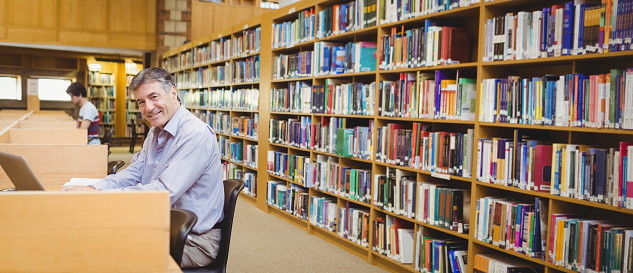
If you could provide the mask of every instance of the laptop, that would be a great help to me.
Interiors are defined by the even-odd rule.
[[[1,152],[0,153],[0,165],[7,175],[15,187],[15,189],[20,191],[29,190],[45,190],[44,188],[28,164],[24,157],[17,155]]]

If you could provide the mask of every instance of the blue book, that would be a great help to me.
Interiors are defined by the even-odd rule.
[[[323,73],[329,72],[330,70],[330,47],[328,46],[323,46],[322,51],[323,49],[323,57],[321,71]]]
[[[574,12],[574,2],[567,2],[564,4],[563,17],[563,29],[562,46],[561,55],[564,56],[571,55],[572,44],[573,34]]]
[[[580,6],[580,10],[579,17],[581,17],[576,19],[579,21],[580,28],[579,26],[579,32],[577,36],[578,42],[577,40],[578,45],[578,49],[580,49],[584,48],[584,42],[583,38],[584,34],[584,28],[585,12],[586,4],[579,4]]]
[[[355,45],[359,48],[358,56],[359,62],[359,69],[355,72],[363,72],[376,71],[376,58],[377,44],[373,42],[360,42]]]
[[[541,41],[540,52],[547,55],[548,44],[548,39],[546,38],[545,37],[549,37],[549,30],[550,16],[550,12],[551,8],[544,8],[542,12],[542,22],[541,37],[544,37]]]
[[[331,56],[331,62],[332,66],[331,67],[330,74],[341,74],[345,73],[345,65],[344,67],[345,59],[345,50],[344,46],[333,46],[331,50],[332,55]]]

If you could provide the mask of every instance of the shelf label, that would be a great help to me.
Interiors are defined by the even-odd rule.
[[[245,24],[243,27],[243,29],[247,29],[249,27],[248,24]]]
[[[288,14],[291,14],[295,12],[295,8],[294,7],[290,9],[289,8]]]
[[[450,180],[450,175],[448,174],[441,174],[436,172],[432,172],[431,175],[433,177],[439,178],[441,179]]]
[[[38,94],[38,80],[36,79],[28,79],[27,84],[27,95],[33,95],[37,96]]]

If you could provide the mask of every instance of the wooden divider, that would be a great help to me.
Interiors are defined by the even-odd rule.
[[[0,144],[0,151],[23,156],[27,161],[40,181],[47,190],[53,190],[58,191],[64,183],[69,181],[72,177],[91,178],[104,178],[107,173],[107,145],[69,144],[64,145],[58,144]],[[9,180],[3,169],[0,173],[0,189],[8,188],[12,188],[13,184]]]
[[[77,121],[53,121],[55,122],[40,120],[23,120],[19,122],[16,128],[39,129],[77,129]],[[3,124],[3,121],[0,121],[0,126]],[[1,128],[5,127],[0,127]]]
[[[170,203],[167,191],[114,193],[94,192],[63,192],[23,191],[25,192],[0,193],[0,243],[0,272],[161,272],[180,271],[174,264],[169,253],[169,237]]]
[[[8,142],[3,143],[24,144],[87,144],[87,129],[24,129],[18,128],[9,130],[4,134],[8,134]]]

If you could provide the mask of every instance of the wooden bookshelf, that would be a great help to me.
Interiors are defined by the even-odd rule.
[[[259,147],[257,198],[243,197],[261,209],[271,213],[372,263],[394,272],[418,272],[414,264],[403,264],[374,249],[373,235],[379,218],[395,218],[411,226],[416,237],[419,231],[424,237],[430,236],[442,239],[456,239],[466,241],[468,246],[467,272],[474,272],[474,257],[478,254],[494,254],[524,262],[535,268],[537,272],[575,272],[537,257],[532,257],[476,239],[477,225],[477,200],[486,197],[504,196],[521,202],[534,204],[536,197],[548,204],[547,235],[554,225],[548,222],[555,213],[581,214],[582,218],[613,219],[617,226],[633,226],[629,216],[633,210],[597,202],[479,181],[477,173],[479,160],[477,145],[480,139],[495,138],[513,138],[516,129],[549,134],[552,143],[593,145],[597,147],[616,148],[619,142],[633,142],[633,130],[620,129],[485,122],[480,119],[484,80],[511,76],[542,77],[548,74],[561,75],[580,73],[589,75],[609,73],[610,69],[625,69],[633,66],[633,51],[627,51],[502,61],[484,61],[486,45],[486,21],[510,12],[541,10],[554,4],[563,6],[565,1],[500,0],[474,3],[470,5],[412,17],[393,22],[382,22],[379,0],[376,25],[317,39],[316,30],[313,38],[296,41],[273,48],[273,25],[296,20],[306,10],[313,10],[315,14],[335,5],[348,3],[344,1],[316,0],[304,0],[243,24],[237,24],[232,32],[211,35],[202,44],[225,37],[238,37],[243,29],[249,29],[256,25],[261,26],[260,82],[229,83],[231,91],[246,86],[260,87],[258,141],[221,133],[217,135],[230,140],[256,143]],[[428,182],[468,192],[470,199],[470,219],[468,232],[462,233],[448,229],[377,206],[370,200],[363,202],[337,192],[322,189],[318,186],[305,188],[309,198],[325,198],[336,203],[336,208],[353,208],[367,211],[369,215],[369,231],[368,246],[363,246],[329,230],[268,203],[268,181],[277,181],[288,188],[307,185],[304,182],[267,171],[268,151],[303,157],[310,162],[326,157],[343,166],[370,171],[372,185],[376,175],[386,175],[389,169],[411,173],[417,182]],[[381,53],[380,37],[391,34],[392,28],[399,30],[423,27],[426,20],[434,20],[441,26],[448,25],[465,29],[470,37],[469,60],[461,63],[391,69],[382,68],[378,59],[376,71],[327,75],[317,75],[313,66],[311,74],[304,77],[273,79],[275,59],[279,56],[314,51],[318,42],[334,42],[343,43],[365,41],[378,42],[377,56]],[[402,73],[432,73],[437,72],[458,73],[460,77],[475,79],[477,94],[474,120],[392,117],[379,113],[380,82],[397,81]],[[378,128],[394,123],[410,129],[414,123],[426,124],[430,132],[472,133],[474,145],[470,155],[472,162],[470,176],[443,173],[386,162],[377,157]],[[374,113],[370,115],[334,114],[272,110],[271,92],[275,89],[288,88],[291,83],[303,82],[310,86],[323,85],[328,79],[347,83],[360,82],[366,84],[376,83]],[[338,156],[334,153],[270,140],[271,120],[307,119],[313,124],[336,118],[345,118],[348,127],[373,125],[371,159]],[[173,65],[193,47],[184,46],[162,55],[172,73],[179,75],[188,69]],[[193,111],[219,112],[229,116],[250,115],[256,112],[190,106]],[[254,53],[231,57],[232,63],[254,56]],[[224,65],[224,60],[205,65]],[[551,247],[548,238],[545,254]]]

